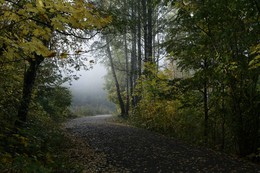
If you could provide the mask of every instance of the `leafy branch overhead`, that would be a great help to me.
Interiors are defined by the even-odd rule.
[[[39,68],[45,58],[57,57],[60,58],[66,58],[71,55],[79,56],[85,51],[80,51],[82,41],[94,36],[111,22],[112,18],[104,12],[101,13],[93,4],[80,0],[74,0],[70,1],[64,0],[58,0],[56,1],[50,0],[20,1],[9,0],[5,1],[1,0],[0,15],[1,30],[0,33],[0,48],[1,64],[6,64],[9,62],[18,62],[24,60],[25,69],[23,79],[23,87],[22,96],[18,110],[18,118],[19,122],[26,122],[28,112]],[[74,67],[78,67],[75,61],[71,61]]]
[[[96,30],[100,30],[113,20],[108,16],[100,15],[99,13],[91,3],[86,3],[83,1],[69,1],[59,0],[55,1],[51,0],[38,0],[34,3],[29,2],[25,3],[9,0],[7,1],[1,1],[1,14],[0,22],[1,24],[0,47],[4,47],[4,57],[11,59],[13,57],[20,58],[20,54],[23,53],[26,58],[34,58],[34,53],[35,53],[44,57],[53,57],[57,55],[55,48],[50,45],[50,43],[55,41],[53,39],[54,35],[64,35],[61,39],[66,39],[68,45],[73,44],[73,37],[84,39],[87,31]]]

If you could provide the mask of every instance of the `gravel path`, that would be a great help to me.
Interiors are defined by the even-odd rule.
[[[206,149],[190,146],[179,141],[146,130],[113,123],[107,120],[112,117],[109,115],[101,115],[103,116],[86,117],[75,119],[68,122],[66,126],[69,131],[87,142],[97,152],[105,153],[108,165],[113,165],[124,169],[119,172],[148,173],[169,173],[174,172],[178,173],[195,172],[208,172],[206,173],[220,172],[227,173],[225,172],[260,173],[260,166],[252,164],[229,157],[223,154]]]

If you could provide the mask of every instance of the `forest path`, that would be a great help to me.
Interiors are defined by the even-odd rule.
[[[110,115],[101,115],[103,116],[86,117],[74,119],[68,122],[66,126],[69,132],[85,141],[97,152],[103,153],[106,155],[107,165],[112,165],[123,168],[125,168],[119,172],[148,173],[166,173],[177,172],[175,173],[184,172],[182,173],[191,172],[238,172],[245,173],[256,172],[260,173],[260,167],[243,161],[232,158],[228,156],[208,149],[191,146],[174,139],[163,136],[146,130],[119,124],[108,121],[111,117]],[[107,172],[101,169],[97,172]]]

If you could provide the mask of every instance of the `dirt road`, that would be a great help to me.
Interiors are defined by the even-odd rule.
[[[66,126],[69,131],[70,132],[86,141],[97,152],[105,153],[108,164],[123,168],[120,172],[146,173],[169,173],[174,172],[178,173],[183,172],[183,173],[194,172],[205,172],[209,173],[218,172],[227,172],[256,173],[256,172],[260,173],[260,167],[228,156],[208,149],[191,146],[174,139],[170,138],[142,129],[114,123],[108,120],[112,117],[109,115],[101,115],[99,116],[78,118],[68,122]],[[102,172],[102,168],[101,170],[96,172]]]

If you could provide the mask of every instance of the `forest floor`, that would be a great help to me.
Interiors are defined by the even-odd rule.
[[[66,123],[66,128],[71,136],[75,139],[77,144],[71,152],[71,156],[75,159],[82,160],[86,163],[83,172],[114,172],[125,173],[129,172],[138,173],[169,173],[174,172],[178,173],[195,172],[220,172],[227,173],[225,172],[260,173],[260,166],[249,163],[212,150],[201,147],[196,147],[187,144],[175,139],[171,138],[146,130],[111,121],[111,116],[107,115],[103,116],[85,117],[71,120]]]

